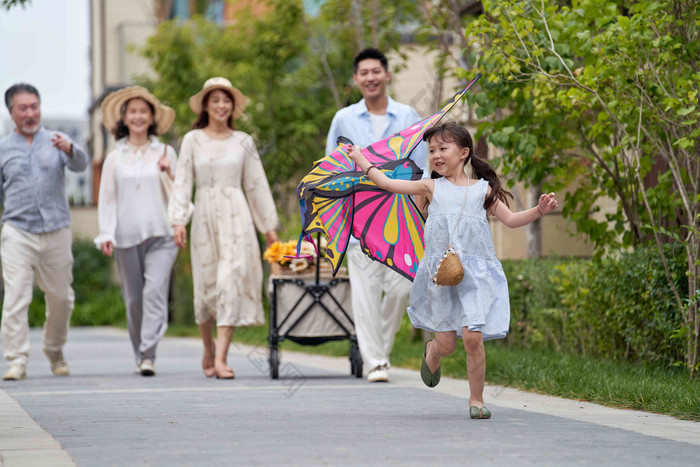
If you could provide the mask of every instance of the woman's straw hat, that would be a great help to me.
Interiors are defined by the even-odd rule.
[[[135,98],[139,98],[149,103],[153,106],[154,112],[153,118],[156,125],[156,131],[157,135],[161,135],[168,131],[172,124],[175,118],[175,111],[170,107],[164,105],[144,87],[138,86],[131,86],[114,92],[108,95],[104,100],[101,106],[102,117],[104,126],[110,131],[115,131],[118,122],[122,119],[125,104],[130,100]]]
[[[234,87],[228,79],[221,77],[216,77],[208,79],[205,83],[202,90],[190,98],[189,103],[191,108],[197,115],[201,114],[203,107],[202,103],[205,96],[210,92],[217,89],[225,90],[229,92],[233,95],[234,101],[233,118],[236,119],[242,115],[247,104],[247,98],[241,91]]]

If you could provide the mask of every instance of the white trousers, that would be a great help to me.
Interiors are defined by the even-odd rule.
[[[32,299],[34,278],[45,295],[46,309],[46,320],[44,326],[44,349],[53,352],[61,350],[66,341],[67,333],[75,299],[74,292],[71,286],[73,279],[72,273],[73,259],[71,248],[71,230],[66,228],[42,234],[34,234],[26,232],[5,221],[0,236],[0,251],[4,289],[1,330],[4,356],[10,363],[20,363],[26,365],[29,354],[29,336],[28,309]]]
[[[362,252],[358,243],[349,244],[346,254],[348,259],[348,269],[350,280],[354,323],[361,355],[365,369],[370,371],[381,365],[390,365],[389,358],[396,334],[400,327],[403,315],[409,305],[411,285],[410,281],[382,264],[371,259]]]

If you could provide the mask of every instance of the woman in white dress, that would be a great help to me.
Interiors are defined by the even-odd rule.
[[[187,208],[196,184],[191,233],[191,250],[195,321],[199,326],[204,346],[202,366],[205,376],[229,379],[235,378],[235,373],[227,364],[227,353],[236,326],[264,325],[262,301],[262,265],[259,245],[255,229],[264,234],[268,245],[278,240],[275,230],[279,219],[265,173],[253,139],[250,135],[234,129],[233,120],[241,116],[246,105],[246,97],[226,79],[218,77],[207,80],[202,90],[190,98],[190,107],[198,116],[193,129],[184,136],[169,208],[169,216],[174,229],[174,239],[178,247],[185,248],[187,241],[186,225],[190,221]],[[215,347],[212,335],[214,324],[217,328],[217,341]]]
[[[136,372],[144,376],[154,376],[156,346],[167,329],[169,289],[171,270],[178,251],[173,241],[173,231],[167,219],[167,203],[161,185],[162,174],[172,179],[177,157],[173,148],[160,142],[157,137],[167,131],[176,116],[172,108],[162,105],[146,88],[135,86],[117,91],[107,96],[101,107],[104,125],[117,139],[116,148],[107,155],[103,165],[98,204],[99,235],[94,242],[106,256],[115,255],[127,314],[128,327],[136,362]]]

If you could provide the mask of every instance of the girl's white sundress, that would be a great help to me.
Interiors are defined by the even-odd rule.
[[[462,338],[462,328],[482,332],[484,340],[503,338],[508,331],[510,318],[509,299],[507,281],[500,263],[496,257],[489,223],[483,206],[489,183],[482,179],[469,187],[455,185],[443,178],[437,178],[435,184],[424,232],[425,254],[419,265],[413,284],[408,314],[415,327],[437,332],[456,331],[458,337]],[[464,269],[464,279],[457,286],[437,286],[432,283],[427,265],[434,275],[438,263],[449,245],[449,237],[457,222],[451,243],[458,254]],[[463,211],[465,189],[469,191]]]

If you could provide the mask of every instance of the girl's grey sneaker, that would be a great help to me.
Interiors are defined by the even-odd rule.
[[[422,357],[421,368],[420,372],[421,378],[425,385],[431,388],[436,386],[440,382],[441,376],[441,365],[436,369],[434,373],[430,371],[426,361],[427,349],[428,343],[432,341],[434,342],[434,339],[428,339],[425,343],[424,353]]]
[[[472,406],[469,410],[469,414],[471,419],[491,419],[491,413],[489,409],[485,407],[480,407]]]

